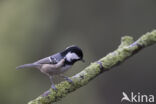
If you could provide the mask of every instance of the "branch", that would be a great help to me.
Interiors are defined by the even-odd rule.
[[[68,94],[85,85],[90,81],[100,74],[105,71],[107,71],[113,67],[120,64],[120,63],[125,61],[125,60],[131,56],[132,56],[138,52],[142,49],[155,43],[156,43],[156,30],[151,31],[153,32],[149,32],[139,38],[138,40],[134,42],[133,38],[129,36],[126,36],[122,37],[121,42],[121,43],[117,49],[113,52],[109,53],[109,54],[102,58],[97,62],[92,63],[87,67],[79,73],[71,77],[73,83],[69,83],[66,81],[61,82],[60,84],[56,85],[57,91],[52,90],[51,88],[43,94],[41,95],[37,98],[29,102],[28,104],[50,104],[59,100],[64,97]]]

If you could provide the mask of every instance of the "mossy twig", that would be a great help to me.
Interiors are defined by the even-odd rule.
[[[85,85],[90,81],[103,72],[108,70],[122,62],[131,56],[132,56],[138,52],[142,49],[155,43],[156,43],[156,30],[151,31],[153,32],[149,32],[139,38],[138,40],[134,42],[133,38],[129,36],[126,36],[122,37],[121,42],[121,43],[117,49],[99,60],[98,62],[100,62],[103,67],[102,69],[100,65],[100,64],[96,62],[92,63],[87,67],[79,73],[71,77],[73,83],[69,83],[66,81],[61,82],[60,84],[56,85],[57,91],[55,91],[50,88],[47,92],[48,92],[47,95],[43,94],[28,103],[29,104],[50,104],[59,100],[64,97],[68,94]]]

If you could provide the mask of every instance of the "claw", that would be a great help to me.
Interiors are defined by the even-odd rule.
[[[66,77],[67,78],[63,78],[66,80],[70,83],[74,83],[73,82],[70,78]]]
[[[73,83],[73,82],[69,77],[62,75],[60,75],[60,76],[70,83],[74,84]]]
[[[56,91],[57,91],[57,89],[53,83],[51,86],[51,88]]]
[[[48,96],[50,92],[49,90],[45,92],[41,95],[44,96]]]

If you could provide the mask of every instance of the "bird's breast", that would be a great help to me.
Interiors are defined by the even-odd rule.
[[[65,65],[67,66],[64,66],[58,69],[53,70],[51,74],[55,75],[63,73],[67,71],[71,66],[69,65]]]
[[[47,65],[44,65],[40,70],[41,72],[46,74],[55,75],[63,73],[68,70],[71,66],[72,65],[66,65],[60,68],[55,68],[49,67],[48,63]]]

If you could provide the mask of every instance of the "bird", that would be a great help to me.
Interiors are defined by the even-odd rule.
[[[53,81],[53,77],[57,75],[58,75],[66,80],[71,83],[72,83],[72,80],[66,76],[63,75],[63,73],[67,71],[67,70],[71,68],[71,67],[75,62],[80,61],[84,62],[83,56],[83,52],[82,49],[75,45],[73,45],[66,48],[66,49],[62,51],[52,55],[44,58],[32,63],[28,64],[21,65],[17,67],[16,68],[16,69],[31,68],[35,68],[39,70],[40,70],[40,72],[48,76],[50,80],[51,84],[51,88],[55,90],[57,90]]]

